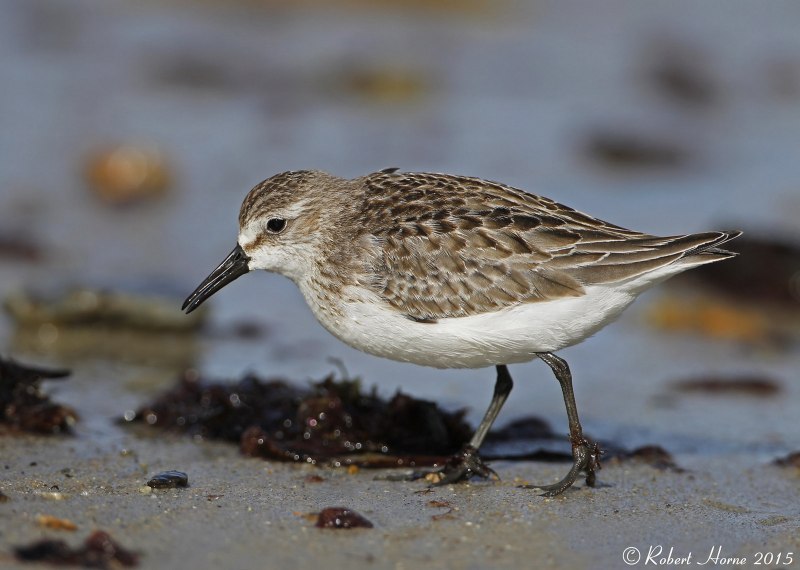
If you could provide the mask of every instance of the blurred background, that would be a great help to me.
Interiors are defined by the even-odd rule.
[[[738,227],[748,232],[736,245],[747,254],[647,294],[614,325],[562,355],[572,364],[580,412],[589,433],[631,446],[654,442],[691,458],[709,453],[749,454],[757,463],[800,448],[796,419],[800,414],[798,327],[800,276],[800,5],[795,3],[721,2],[527,2],[510,0],[133,2],[0,0],[0,293],[6,311],[0,319],[0,353],[22,360],[70,367],[72,379],[49,387],[57,399],[75,407],[83,419],[77,431],[97,444],[120,437],[110,418],[120,416],[172,383],[179,372],[190,366],[211,377],[234,379],[247,371],[305,382],[343,366],[387,396],[399,389],[453,408],[468,406],[474,424],[491,398],[493,370],[439,371],[379,360],[345,347],[317,324],[294,285],[277,275],[252,274],[228,287],[194,320],[177,311],[181,301],[235,245],[239,203],[254,183],[286,169],[320,169],[349,178],[387,167],[463,174],[496,180],[554,199],[626,227],[661,235]],[[528,414],[541,415],[566,434],[566,420],[558,386],[545,366],[535,362],[512,368],[517,384],[499,423]]]

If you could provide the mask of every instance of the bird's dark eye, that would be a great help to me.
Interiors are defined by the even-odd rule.
[[[267,230],[271,233],[279,233],[285,228],[286,224],[286,219],[274,218],[267,221]]]

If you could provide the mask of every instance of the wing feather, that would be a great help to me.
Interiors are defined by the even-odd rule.
[[[377,250],[368,271],[373,277],[367,280],[388,304],[412,319],[423,322],[490,312],[523,303],[533,303],[583,295],[587,286],[629,280],[692,255],[726,254],[714,248],[736,235],[716,232],[683,236],[658,237],[615,226],[544,198],[510,187],[478,179],[434,174],[413,174],[381,172],[363,178],[367,193],[365,214]]]

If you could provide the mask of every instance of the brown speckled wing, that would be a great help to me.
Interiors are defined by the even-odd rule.
[[[378,251],[369,269],[371,286],[391,305],[411,319],[422,321],[481,314],[522,303],[538,302],[583,295],[586,285],[625,280],[675,261],[692,250],[722,239],[718,233],[660,238],[625,229],[591,217],[550,200],[499,184],[478,179],[436,174],[379,172],[362,178],[367,194],[364,214]]]

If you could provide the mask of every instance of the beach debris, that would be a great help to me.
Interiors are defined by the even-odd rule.
[[[451,503],[444,500],[440,500],[435,499],[428,501],[427,506],[432,508],[443,509],[447,509],[446,511],[436,514],[432,515],[431,519],[435,521],[439,520],[448,519],[454,518],[452,513],[458,508],[453,507]]]
[[[706,109],[719,102],[721,90],[718,79],[712,73],[713,69],[704,52],[691,42],[671,40],[659,42],[652,50],[646,76],[658,94],[683,108]]]
[[[40,261],[44,256],[41,248],[38,243],[29,237],[23,234],[2,231],[0,234],[0,259],[6,261],[33,262]]]
[[[120,206],[152,199],[164,195],[172,185],[173,176],[166,155],[154,145],[127,143],[115,145],[109,145],[91,152],[86,159],[85,168],[85,179],[88,187],[94,195],[109,205]]]
[[[26,432],[44,434],[69,433],[78,419],[77,413],[70,408],[50,401],[49,397],[41,390],[40,383],[45,380],[61,380],[70,374],[68,370],[44,369],[20,364],[12,360],[0,357],[0,434]]]
[[[319,512],[315,526],[319,528],[341,529],[364,528],[373,528],[374,524],[358,513],[350,509],[342,507],[328,507]]]
[[[11,294],[5,299],[4,308],[9,315],[20,326],[36,326],[47,325],[55,327],[104,327],[112,329],[120,328],[141,330],[179,332],[196,330],[206,319],[202,307],[188,316],[181,313],[177,300],[162,295],[76,287],[49,294],[21,291]]]
[[[682,166],[690,161],[690,151],[675,142],[652,135],[647,135],[628,132],[605,130],[599,130],[589,134],[584,141],[583,152],[588,158],[601,165],[618,170],[636,170],[658,168],[672,168]]]
[[[647,320],[652,326],[670,332],[688,332],[708,337],[713,339],[743,342],[749,344],[763,344],[769,342],[772,337],[769,318],[766,314],[755,308],[744,307],[739,304],[705,295],[681,295],[665,294],[650,307],[647,313]]]
[[[439,464],[463,445],[471,435],[470,427],[463,419],[464,411],[444,412],[436,404],[398,393],[387,401],[379,397],[375,391],[363,393],[358,380],[337,380],[331,376],[305,387],[293,385],[281,380],[262,380],[250,374],[234,384],[206,382],[196,372],[188,371],[179,381],[176,387],[163,394],[153,402],[126,416],[126,420],[173,431],[185,432],[202,439],[218,439],[238,443],[243,454],[262,458],[313,463],[322,462],[338,466],[386,467]]]
[[[341,82],[341,86],[346,94],[356,96],[370,103],[387,104],[405,104],[417,101],[429,91],[428,79],[422,71],[395,66],[380,65],[372,67],[368,66],[351,67],[344,70],[336,76]]]
[[[19,546],[14,549],[15,556],[20,561],[45,563],[55,565],[70,565],[96,568],[104,570],[120,566],[125,567],[135,567],[139,561],[139,555],[122,547],[106,532],[98,530],[90,535],[80,547],[72,548],[64,540],[43,539],[26,546]]]
[[[629,451],[620,449],[612,450],[607,454],[606,461],[615,463],[631,461],[648,465],[656,469],[663,471],[667,470],[678,473],[682,473],[686,470],[678,466],[671,454],[662,447],[658,445],[645,445]]]
[[[51,529],[59,530],[74,531],[78,528],[76,524],[70,520],[49,515],[37,515],[36,520],[38,525]]]
[[[197,358],[197,335],[206,322],[207,311],[194,318],[198,310],[187,317],[179,311],[180,300],[166,293],[125,291],[83,287],[66,288],[60,287],[49,292],[19,291],[9,294],[4,301],[5,310],[15,323],[12,340],[15,351],[54,354],[67,361],[97,358],[127,362],[166,365],[178,370],[190,366]]]
[[[740,254],[725,264],[714,264],[678,276],[666,284],[668,292],[653,304],[647,314],[649,322],[656,327],[672,332],[690,332],[716,339],[741,342],[745,344],[782,349],[793,347],[800,337],[800,245],[787,238],[763,237],[754,232],[746,232],[743,236],[725,247]]]
[[[157,473],[146,482],[148,486],[154,489],[161,489],[183,487],[188,487],[188,475],[184,472],[173,470]]]
[[[794,467],[800,470],[800,451],[789,453],[789,454],[783,457],[777,458],[773,461],[773,464],[780,467]]]
[[[673,389],[684,393],[700,393],[725,395],[729,394],[740,395],[747,395],[759,397],[767,397],[777,395],[781,390],[781,384],[775,379],[752,375],[754,376],[744,376],[730,377],[712,376],[692,378],[673,383]]]
[[[788,238],[760,236],[755,232],[747,232],[738,239],[725,245],[726,249],[739,253],[737,257],[725,263],[708,265],[699,270],[680,275],[669,283],[673,286],[689,282],[704,286],[740,302],[767,306],[790,312],[796,316],[800,315],[800,244]]]

